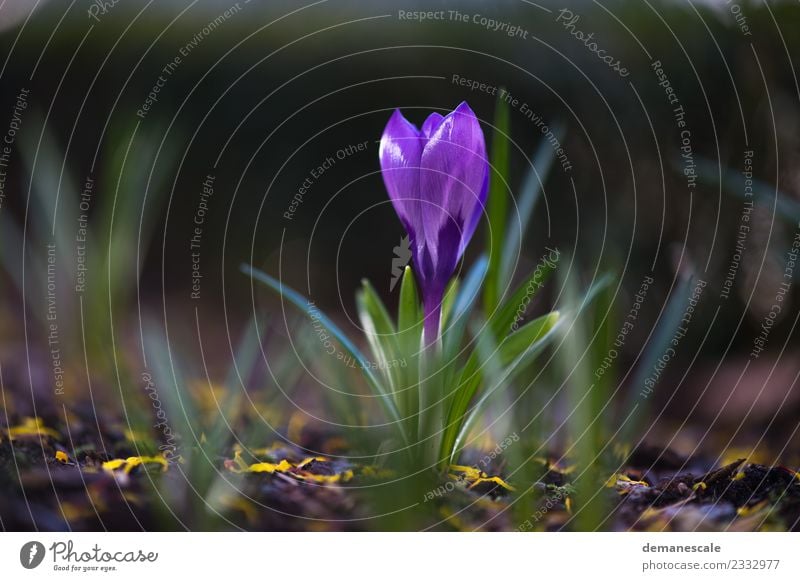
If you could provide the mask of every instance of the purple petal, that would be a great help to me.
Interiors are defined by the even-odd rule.
[[[462,234],[458,254],[459,258],[463,253],[467,245],[473,236],[482,215],[484,211],[487,198],[489,183],[489,172],[487,166],[487,171],[484,180],[478,199],[478,204],[473,213],[470,219],[465,225]]]
[[[421,134],[427,139],[437,130],[444,118],[443,116],[435,112],[430,114],[422,125]]]
[[[458,226],[459,238],[452,242],[457,249],[456,262],[460,257],[474,232],[485,204],[488,181],[488,165],[484,136],[477,118],[468,105],[463,101],[456,110],[444,117],[425,145],[422,153],[419,194],[422,200],[421,209],[425,243],[435,249],[433,260],[438,263],[438,248],[446,241],[440,240],[440,232],[444,229],[454,231],[447,223],[450,219]]]
[[[420,258],[415,264],[416,272],[423,289],[423,303],[425,316],[424,323],[424,332],[426,344],[433,342],[438,335],[439,330],[442,302],[445,289],[456,268],[459,258],[458,252],[461,229],[453,220],[447,220],[444,227],[438,233],[438,242],[436,247],[438,255],[434,264],[430,247],[424,247],[420,254]]]
[[[419,168],[424,141],[417,128],[402,115],[399,110],[395,110],[388,123],[381,138],[379,155],[383,179],[390,198],[396,211],[413,242],[422,233],[417,231],[421,222],[419,183]]]

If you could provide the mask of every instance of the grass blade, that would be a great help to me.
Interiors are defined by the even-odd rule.
[[[517,205],[517,212],[512,214],[502,248],[502,256],[500,272],[500,288],[509,284],[513,276],[514,260],[518,255],[522,242],[522,238],[527,229],[535,207],[554,160],[556,151],[548,140],[543,140],[538,147],[533,159],[532,166],[527,173],[520,190]],[[552,129],[554,137],[560,144],[563,140],[565,132],[563,125],[553,124]]]
[[[444,352],[447,359],[452,359],[456,355],[458,348],[462,341],[471,310],[486,278],[488,270],[488,261],[486,256],[482,255],[471,268],[466,277],[453,304],[451,316],[449,320],[450,324],[443,330],[443,340]]]
[[[407,333],[417,327],[421,328],[422,320],[422,315],[414,275],[410,266],[406,266],[401,283],[400,295],[398,309],[398,330],[402,333]]]
[[[797,224],[800,220],[800,202],[795,201],[791,197],[777,189],[777,187],[756,179],[752,179],[753,201],[757,204],[770,209],[774,206],[777,214],[790,223]],[[697,173],[700,180],[710,184],[721,185],[725,191],[737,197],[744,198],[745,177],[739,172],[728,168],[722,168],[720,173],[719,166],[710,160],[701,158],[697,162]]]
[[[385,388],[369,368],[369,362],[359,349],[335,323],[318,309],[316,313],[320,322],[340,343],[359,364],[360,369],[370,387],[386,411],[388,416],[400,430],[403,439],[407,441],[407,436],[400,420],[400,415],[391,394]],[[240,270],[268,287],[290,302],[307,315],[310,301],[294,290],[259,269],[247,264],[241,264]]]
[[[518,287],[507,301],[497,311],[490,321],[490,326],[496,338],[501,339],[514,330],[514,326],[525,313],[526,307],[535,297],[556,269],[556,263],[546,260],[539,264],[529,276]]]
[[[512,379],[537,357],[554,336],[561,320],[559,312],[554,311],[531,322],[496,346],[492,334],[477,333],[477,346],[475,361],[481,360],[480,366],[475,365],[475,375],[478,379],[467,384],[474,390],[472,394],[465,394],[460,400],[456,409],[451,410],[452,416],[448,415],[448,429],[452,426],[452,431],[443,438],[442,457],[448,458],[449,463],[453,463],[477,418],[493,394]],[[482,377],[493,377],[494,387],[485,390],[472,408],[468,408]],[[491,349],[486,348],[491,343]]]
[[[487,235],[487,246],[489,250],[489,266],[486,283],[484,289],[484,309],[486,313],[491,313],[495,308],[499,299],[498,294],[501,282],[500,278],[502,253],[506,227],[508,198],[510,191],[508,184],[509,170],[509,144],[510,134],[509,105],[505,100],[498,98],[496,106],[492,144],[490,178],[487,205],[488,222]]]

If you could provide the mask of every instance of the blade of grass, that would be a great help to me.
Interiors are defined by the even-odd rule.
[[[566,383],[566,394],[569,413],[567,421],[568,437],[577,466],[577,472],[574,479],[576,505],[580,509],[576,517],[578,531],[594,531],[603,518],[602,496],[595,493],[602,480],[600,476],[599,448],[593,434],[601,420],[599,409],[595,408],[594,392],[597,387],[592,381],[592,350],[587,338],[591,332],[586,330],[586,320],[593,318],[587,303],[584,299],[570,317],[571,324],[563,327],[561,346],[557,354]],[[578,305],[579,301],[576,281],[571,277],[564,279],[564,295],[566,305]]]
[[[407,432],[415,435],[418,431],[419,392],[418,355],[421,348],[423,318],[413,272],[410,266],[406,266],[401,283],[398,311],[398,340],[402,356],[407,364],[403,367],[404,383],[404,390],[401,397],[403,402],[402,411],[407,421]]]
[[[320,322],[358,362],[361,371],[371,389],[385,410],[389,418],[400,431],[404,441],[409,441],[402,425],[401,418],[392,396],[385,388],[369,368],[369,362],[357,347],[335,323],[321,311],[316,311]],[[309,300],[294,290],[262,271],[250,265],[242,264],[239,268],[243,273],[264,284],[294,305],[308,316]]]
[[[498,340],[503,338],[510,333],[515,322],[520,313],[524,314],[526,299],[528,304],[532,301],[556,269],[556,264],[548,260],[541,263],[519,286],[504,304],[498,309],[490,320],[490,327]]]
[[[788,195],[780,191],[777,187],[756,179],[752,179],[752,188],[754,201],[770,210],[774,205],[778,215],[791,224],[797,224],[800,220],[800,202],[795,201]],[[713,161],[703,158],[697,158],[697,174],[701,181],[711,184],[720,185],[727,192],[737,197],[745,199],[745,179],[740,171],[727,168],[720,169]],[[682,168],[682,162],[673,164],[678,168]]]
[[[450,463],[454,462],[474,423],[494,392],[510,381],[535,359],[554,336],[561,320],[559,312],[554,311],[531,322],[514,334],[516,338],[508,337],[497,346],[489,333],[477,332],[476,362],[480,357],[481,378],[491,377],[495,387],[485,390],[470,410],[469,403],[474,395],[464,401],[465,405],[463,411],[457,410],[453,416],[448,416],[448,429],[453,425],[453,435],[448,434],[443,438],[442,455]],[[491,345],[491,350],[487,350],[487,345]]]
[[[486,278],[488,270],[488,258],[483,254],[471,268],[466,277],[453,304],[449,325],[443,331],[443,343],[445,356],[448,360],[454,358],[462,341],[471,310],[474,306],[482,285]]]
[[[548,140],[543,140],[538,147],[532,161],[532,165],[528,171],[522,184],[517,204],[517,212],[511,215],[505,238],[501,248],[502,256],[499,279],[500,288],[505,288],[513,278],[514,259],[518,256],[523,236],[526,232],[536,204],[540,196],[544,184],[549,174],[556,151]],[[562,143],[565,133],[564,127],[559,123],[553,123],[551,127],[556,140]]]
[[[388,383],[397,407],[402,408],[401,395],[398,391],[402,385],[402,379],[399,366],[394,365],[399,359],[399,348],[395,326],[385,306],[370,283],[365,278],[362,282],[362,289],[357,295],[357,305],[359,316],[372,352],[375,359],[375,366],[380,372]]]
[[[441,327],[444,328],[448,323],[455,300],[458,294],[460,283],[459,278],[455,277],[448,283],[442,300],[441,319]]]
[[[648,417],[646,411],[641,409],[635,414],[631,414],[635,406],[639,405],[639,389],[644,383],[645,379],[652,371],[658,359],[664,353],[682,320],[685,307],[691,294],[694,283],[694,276],[683,276],[672,292],[662,316],[657,323],[650,340],[646,344],[631,381],[632,388],[628,390],[628,394],[624,408],[626,412],[625,417],[632,417],[631,421],[627,422],[621,431],[621,440],[624,444],[633,440],[633,434],[637,432],[641,425],[641,420],[635,419]]]
[[[488,221],[486,246],[489,250],[489,265],[484,292],[484,311],[489,314],[495,310],[499,297],[501,263],[507,218],[507,198],[510,194],[508,183],[509,171],[509,144],[510,134],[509,105],[504,99],[498,98],[496,105],[492,143],[490,176],[487,206]]]

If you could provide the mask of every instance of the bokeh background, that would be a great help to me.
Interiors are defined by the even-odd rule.
[[[548,244],[568,251],[585,282],[606,271],[619,283],[613,302],[625,314],[646,274],[656,280],[619,359],[625,370],[637,361],[683,272],[692,272],[708,284],[688,334],[653,395],[665,441],[691,446],[712,427],[749,445],[763,436],[782,453],[792,451],[800,408],[796,324],[798,312],[793,279],[761,357],[750,358],[754,340],[773,307],[800,216],[800,91],[797,76],[799,9],[796,2],[705,1],[500,2],[211,1],[28,2],[8,0],[0,11],[0,133],[12,122],[20,91],[29,91],[10,155],[0,216],[0,254],[3,258],[0,345],[4,389],[34,395],[16,399],[14,414],[32,414],[34,407],[86,402],[92,378],[95,401],[118,407],[122,385],[116,352],[134,369],[142,368],[143,321],[158,321],[187,376],[221,378],[230,364],[233,344],[254,311],[270,314],[269,337],[276,349],[286,344],[297,317],[239,272],[241,263],[252,263],[302,291],[354,335],[358,329],[353,296],[363,277],[371,280],[390,304],[393,253],[404,233],[386,197],[377,162],[378,139],[392,110],[399,107],[417,124],[432,110],[447,111],[466,99],[490,132],[496,97],[453,82],[454,75],[507,90],[553,129],[560,128],[571,169],[553,165],[519,256],[519,272],[529,271]],[[520,107],[512,107],[511,185],[520,184],[544,136]],[[55,396],[48,331],[47,244],[56,243],[58,324],[67,385]],[[683,172],[681,134],[652,62],[659,61],[685,112],[696,176],[691,189]],[[734,257],[743,210],[745,156],[751,149],[755,205],[729,297],[720,296]],[[90,179],[87,291],[76,292],[80,197]],[[593,33],[596,44],[623,64],[629,75],[618,75],[571,32]],[[290,220],[284,217],[300,187],[327,158],[336,158],[305,191]],[[444,11],[445,19],[420,22],[402,18],[401,11]],[[514,36],[481,25],[480,16],[519,27]],[[312,387],[304,391],[298,407],[325,407]],[[191,246],[201,202],[205,205],[199,249]],[[640,388],[623,372],[624,389],[635,394]],[[580,18],[565,28],[563,8]],[[337,152],[360,143],[364,146],[337,159]],[[467,23],[450,17],[451,10],[467,15]],[[537,308],[546,309],[554,297],[542,297]],[[214,194],[202,190],[211,175]]]

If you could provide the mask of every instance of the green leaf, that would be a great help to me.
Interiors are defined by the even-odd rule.
[[[518,259],[523,237],[526,232],[535,207],[554,160],[556,151],[550,142],[546,139],[541,141],[533,158],[532,164],[526,175],[517,198],[516,212],[511,213],[505,239],[501,247],[502,257],[499,278],[499,289],[507,286],[513,277],[514,261]],[[560,144],[563,140],[565,133],[564,127],[560,123],[555,123],[550,126],[556,139]]]
[[[341,329],[328,317],[322,311],[315,311],[319,321],[359,363],[359,367],[373,393],[378,396],[378,400],[383,406],[393,424],[398,427],[404,440],[408,441],[407,436],[400,420],[400,415],[391,394],[370,369],[369,362],[357,347]],[[264,284],[294,305],[308,316],[311,303],[308,299],[283,283],[251,265],[241,264],[240,270],[254,279]]]
[[[418,429],[419,392],[418,355],[421,348],[422,324],[423,315],[420,306],[414,275],[410,266],[406,266],[401,283],[398,311],[398,342],[401,356],[406,364],[401,368],[402,378],[402,391],[398,399],[403,402],[400,408],[407,421],[407,433],[416,434]]]
[[[248,389],[247,380],[259,358],[261,351],[258,324],[254,316],[252,317],[234,352],[234,358],[227,372],[225,384],[226,392],[220,401],[215,399],[220,412],[209,427],[206,436],[207,445],[202,446],[214,454],[218,453],[229,445],[229,437],[232,432],[231,423],[236,421],[236,415],[239,411],[243,395]]]
[[[473,364],[473,373],[477,372],[479,360],[483,371],[479,376],[496,378],[498,381],[488,389],[484,390],[484,394],[475,404],[470,411],[467,407],[461,416],[452,418],[453,422],[448,422],[448,429],[443,438],[441,453],[441,458],[445,459],[442,469],[455,462],[458,450],[463,444],[479,414],[484,408],[490,397],[498,391],[503,383],[500,379],[503,374],[501,366],[499,362],[497,342],[491,333],[483,332],[487,323],[483,322],[482,326],[476,324],[472,326],[472,334],[475,338],[475,351],[469,363]]]
[[[367,279],[362,279],[362,294],[367,308],[376,325],[376,329],[381,335],[393,337],[396,333],[395,326],[388,311],[374,288]]]
[[[509,146],[510,134],[509,105],[504,99],[498,98],[496,106],[492,144],[490,178],[487,206],[488,221],[487,236],[487,246],[489,250],[489,266],[486,283],[484,290],[484,309],[486,313],[491,313],[497,305],[501,281],[499,277],[507,219],[507,208],[510,191],[507,180],[509,175]]]
[[[362,289],[357,295],[357,305],[360,319],[377,367],[391,387],[391,391],[394,395],[397,405],[401,405],[397,398],[397,391],[402,381],[398,371],[399,349],[397,338],[397,332],[388,311],[375,290],[368,280],[364,279],[362,283]]]
[[[460,280],[455,276],[448,284],[442,300],[441,319],[441,327],[444,328],[447,324],[454,303],[459,290]]]
[[[469,271],[460,289],[452,308],[452,314],[449,320],[449,325],[443,329],[443,341],[445,357],[449,359],[454,358],[462,341],[471,311],[487,274],[488,261],[486,256],[482,254]]]
[[[651,374],[658,360],[669,346],[670,342],[681,323],[686,305],[693,291],[693,287],[696,282],[694,276],[682,276],[678,283],[670,294],[665,307],[654,324],[648,337],[641,357],[636,367],[628,392],[626,404],[627,413],[631,413],[637,405],[643,405],[639,394],[639,390],[643,386],[647,376]],[[640,423],[635,418],[631,421],[626,423],[620,442],[632,442],[632,437]],[[636,417],[646,417],[644,408],[636,412]]]
[[[777,215],[792,224],[797,224],[800,220],[800,204],[774,186],[760,180],[752,179],[753,202],[771,210],[774,206]],[[708,159],[698,157],[697,164],[697,174],[701,181],[721,186],[725,191],[738,197],[746,199],[744,193],[745,179],[740,171],[722,167]],[[681,171],[684,165],[680,159],[672,164]]]
[[[526,313],[529,305],[556,269],[557,263],[546,258],[542,260],[523,282],[517,288],[511,296],[496,312],[490,319],[490,326],[495,336],[499,340],[514,331]]]
[[[447,416],[447,426],[443,435],[441,457],[452,463],[477,414],[491,393],[485,392],[469,412],[470,404],[477,393],[482,380],[487,374],[492,377],[496,385],[492,392],[503,382],[509,380],[533,360],[552,337],[560,319],[560,312],[554,311],[530,322],[502,341],[496,349],[486,350],[486,342],[490,340],[494,346],[494,339],[481,332],[477,334],[479,344],[462,371],[459,387]],[[502,374],[496,371],[502,367]]]
[[[398,330],[402,333],[408,332],[416,327],[421,329],[422,321],[422,316],[420,306],[414,275],[410,266],[406,266],[401,283],[398,311]]]
[[[479,390],[482,378],[482,366],[476,349],[469,358],[460,375],[456,390],[446,417],[445,430],[442,437],[441,457],[452,459],[458,448],[459,434],[463,438],[462,428],[469,405]],[[522,351],[505,370],[509,373],[517,372],[533,359],[540,349],[553,335],[553,330],[559,325],[560,317],[559,312],[553,312],[532,321],[501,341],[499,348],[499,357],[508,359],[512,353]],[[603,275],[584,293],[580,309],[584,308],[611,280],[610,275]],[[539,339],[525,347],[527,339],[538,337],[543,328],[549,329]],[[511,320],[505,315],[509,325],[513,320],[515,309],[511,308]],[[524,329],[525,333],[517,337],[513,336]],[[522,291],[526,292],[523,284]],[[551,317],[555,314],[556,318]]]
[[[516,358],[535,345],[554,328],[560,319],[560,315],[559,311],[553,311],[536,319],[531,321],[504,339],[499,346],[499,353],[501,364],[505,366],[509,364]]]
[[[565,304],[571,306],[569,314],[570,324],[562,327],[561,338],[556,358],[566,385],[565,393],[567,408],[571,411],[565,419],[569,441],[572,442],[570,449],[578,467],[573,481],[576,502],[580,508],[574,517],[583,530],[596,530],[607,511],[602,509],[605,500],[596,494],[597,482],[601,480],[601,455],[608,441],[602,432],[602,418],[606,408],[610,403],[608,397],[603,397],[597,383],[592,381],[594,359],[593,354],[592,337],[598,330],[593,325],[596,313],[603,305],[594,304],[590,310],[587,306],[595,296],[602,300],[606,286],[595,286],[580,299],[575,276],[565,276],[563,280],[563,295]]]

